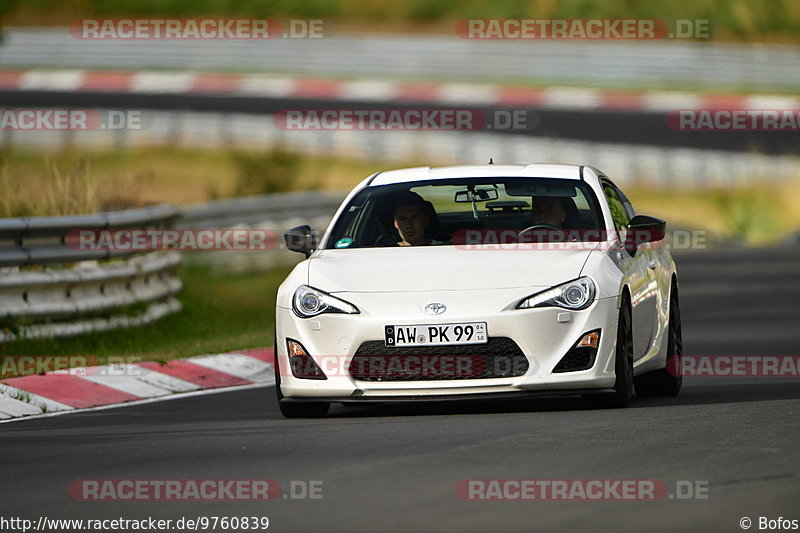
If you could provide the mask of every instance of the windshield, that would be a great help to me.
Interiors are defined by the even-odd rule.
[[[336,222],[324,248],[331,249],[408,246],[418,245],[437,246],[459,244],[476,237],[483,239],[512,234],[520,239],[534,237],[539,241],[570,240],[602,240],[603,219],[595,196],[586,182],[546,178],[515,178],[469,178],[415,182],[365,188],[353,197]]]

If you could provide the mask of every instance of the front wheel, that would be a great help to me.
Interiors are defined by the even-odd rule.
[[[633,398],[633,345],[631,319],[631,310],[626,299],[620,308],[618,322],[615,356],[615,371],[616,377],[613,393],[605,394],[599,397],[601,407],[616,408],[627,407]]]
[[[670,294],[670,302],[667,335],[667,350],[666,367],[638,376],[634,381],[636,393],[641,396],[675,396],[680,392],[682,385],[681,365],[682,349],[682,332],[677,283],[673,282]]]

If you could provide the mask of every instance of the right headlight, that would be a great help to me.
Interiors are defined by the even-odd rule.
[[[516,307],[519,309],[525,309],[539,307],[559,307],[572,310],[578,310],[587,308],[594,300],[596,292],[596,286],[592,279],[588,277],[582,277],[575,280],[565,283],[530,296],[522,300]]]
[[[310,318],[323,313],[335,313],[358,314],[359,310],[353,305],[347,302],[322,291],[313,288],[306,285],[302,285],[295,291],[292,302],[293,311],[301,318]]]

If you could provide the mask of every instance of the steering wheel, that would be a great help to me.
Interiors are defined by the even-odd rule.
[[[528,227],[519,232],[517,237],[519,241],[520,236],[530,231],[539,230],[557,230],[561,232],[562,228],[551,224],[541,223],[540,224],[536,224]]]

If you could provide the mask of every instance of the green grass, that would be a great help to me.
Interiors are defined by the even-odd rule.
[[[233,275],[218,273],[205,266],[184,266],[180,274],[185,287],[179,297],[184,306],[183,310],[144,327],[58,339],[22,340],[0,346],[0,352],[9,355],[92,355],[102,362],[112,355],[118,363],[117,355],[137,360],[164,361],[175,358],[249,348],[267,347],[273,345],[274,308],[277,289],[292,267],[278,268],[264,272]]]

